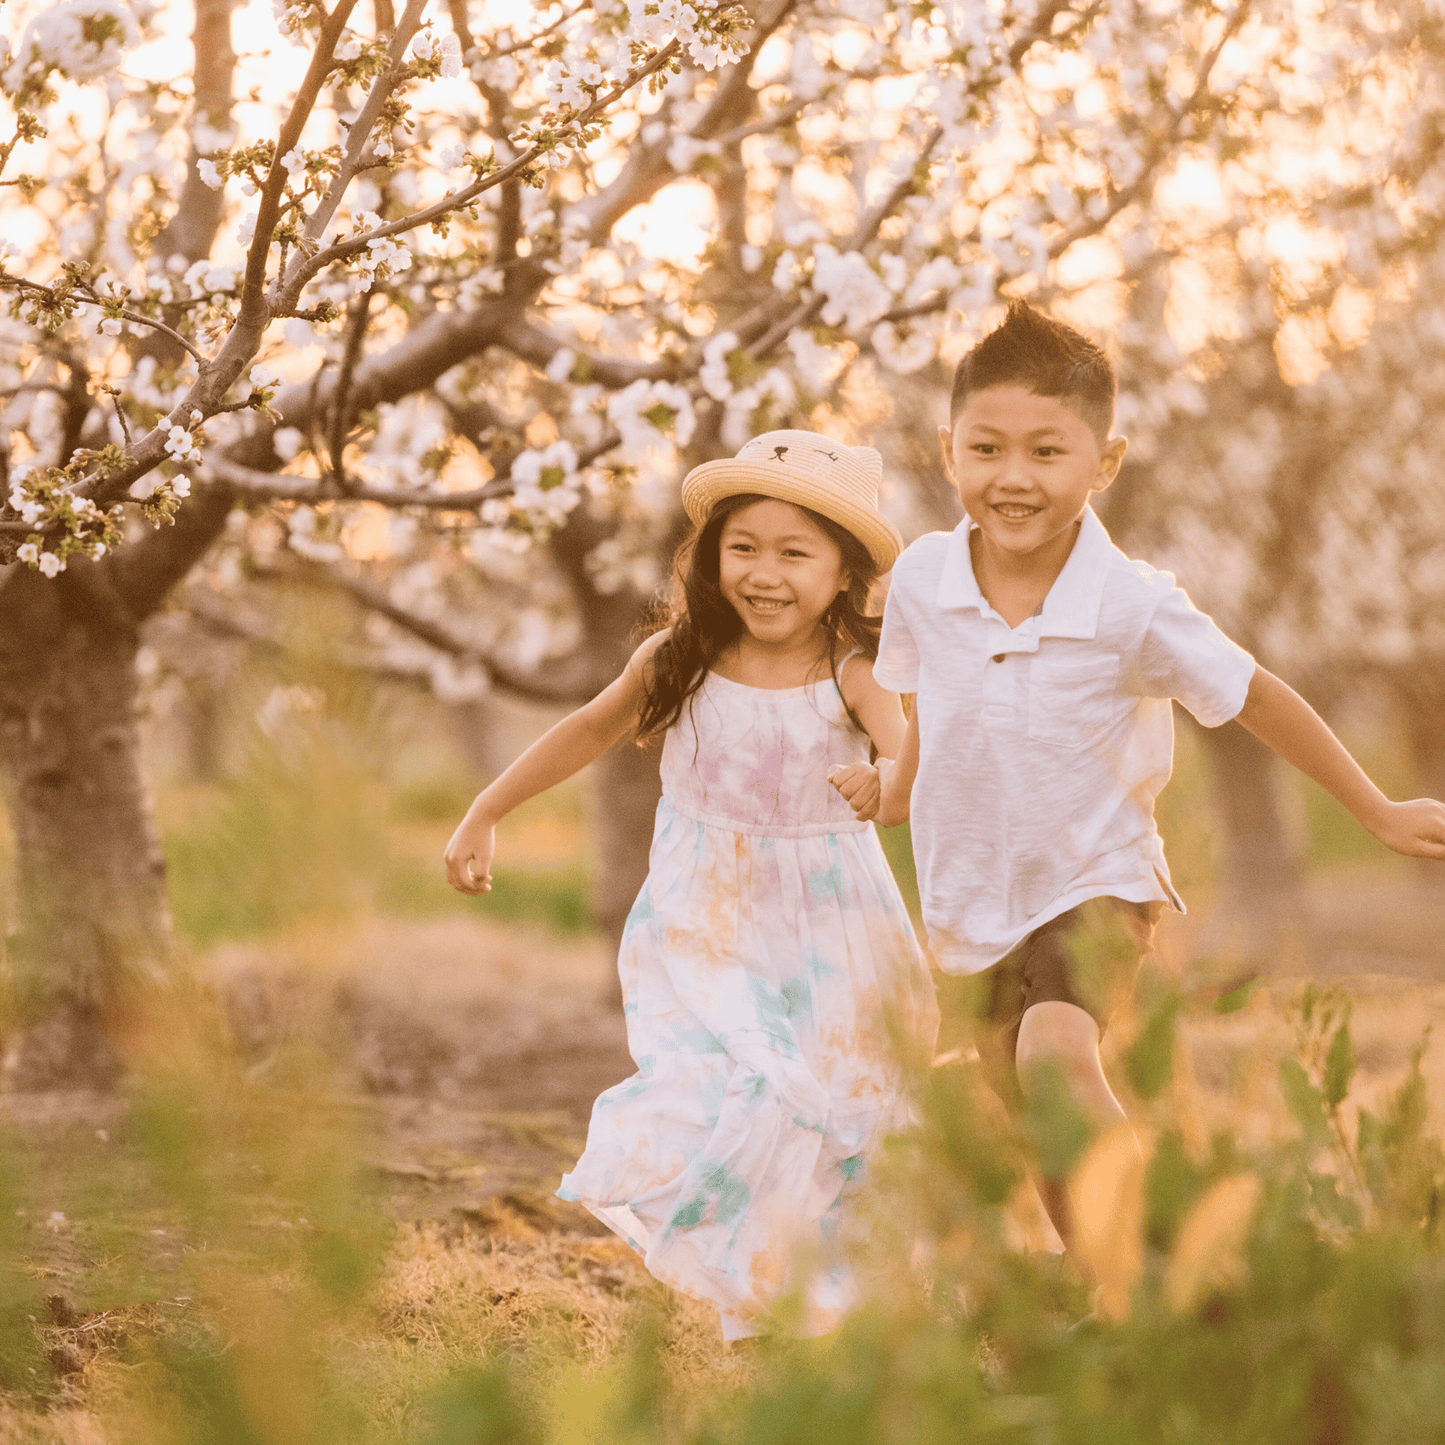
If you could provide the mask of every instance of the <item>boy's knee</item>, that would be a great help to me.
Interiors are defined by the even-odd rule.
[[[1070,1077],[1091,1076],[1099,1069],[1098,1043],[1099,1027],[1089,1013],[1075,1005],[1058,1001],[1048,1001],[1033,1005],[1024,1014],[1019,1030],[1015,1061],[1020,1081],[1027,1091],[1029,1074],[1049,1068]]]

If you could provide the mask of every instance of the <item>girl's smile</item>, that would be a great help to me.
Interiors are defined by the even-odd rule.
[[[720,536],[719,587],[753,639],[770,647],[785,647],[808,640],[838,593],[849,585],[839,546],[798,507],[770,498],[745,507],[728,517]]]

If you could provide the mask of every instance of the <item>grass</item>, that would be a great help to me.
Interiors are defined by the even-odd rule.
[[[586,783],[568,786],[517,810],[500,829],[494,892],[472,900],[448,887],[439,859],[446,840],[480,785],[476,779],[436,777],[389,789],[368,752],[333,718],[300,719],[285,748],[273,749],[258,738],[241,771],[217,786],[172,788],[163,796],[161,814],[173,912],[181,937],[200,951],[222,940],[269,935],[309,920],[338,920],[370,910],[408,919],[475,913],[501,921],[538,924],[566,936],[589,931],[590,870],[585,854],[582,802]]]

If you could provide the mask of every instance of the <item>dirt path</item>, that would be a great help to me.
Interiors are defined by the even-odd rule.
[[[502,1196],[513,1208],[554,1215],[569,1227],[593,1228],[591,1215],[551,1199],[559,1176],[581,1151],[594,1098],[633,1071],[622,1018],[610,995],[611,959],[601,941],[565,940],[468,917],[418,922],[374,920],[343,937],[315,934],[215,950],[206,961],[210,975],[233,1004],[239,1034],[261,1054],[284,1035],[283,1018],[334,1035],[338,1053],[354,1059],[354,1083],[374,1113],[376,1165],[389,1183],[398,1217],[437,1217]]]
[[[339,1034],[337,1051],[355,1059],[355,1086],[375,1120],[377,1159],[400,1217],[433,1217],[483,1206],[497,1195],[523,1209],[558,1212],[558,1223],[591,1228],[590,1216],[551,1201],[558,1177],[579,1154],[596,1094],[633,1072],[622,1019],[609,994],[613,963],[601,941],[568,939],[496,925],[474,916],[419,922],[375,919],[347,933],[323,932],[214,950],[207,969],[232,1002],[239,1032],[260,1055],[291,1027]],[[1432,914],[1433,900],[1406,880],[1365,871],[1314,885],[1312,903],[1320,926],[1308,949],[1281,959],[1253,1007],[1238,1015],[1197,1017],[1187,1028],[1203,1109],[1225,1121],[1247,1071],[1273,1073],[1273,1060],[1291,1044],[1282,1011],[1307,974],[1346,989],[1354,997],[1360,1096],[1369,1098],[1402,1076],[1409,1049],[1427,1025],[1445,1023],[1445,929]],[[1188,919],[1169,919],[1160,938],[1167,965],[1185,972],[1194,936],[1208,921],[1200,908]],[[1428,1052],[1425,1065],[1440,1128],[1445,1132],[1445,1043]]]

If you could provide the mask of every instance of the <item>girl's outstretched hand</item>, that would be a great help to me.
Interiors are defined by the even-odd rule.
[[[469,813],[457,827],[443,854],[448,882],[459,891],[472,896],[490,891],[492,884],[490,869],[495,849],[495,826],[485,819],[475,819]]]
[[[877,813],[881,799],[881,781],[878,769],[868,764],[838,765],[829,770],[828,781],[852,807],[857,818],[862,821],[871,820]]]

